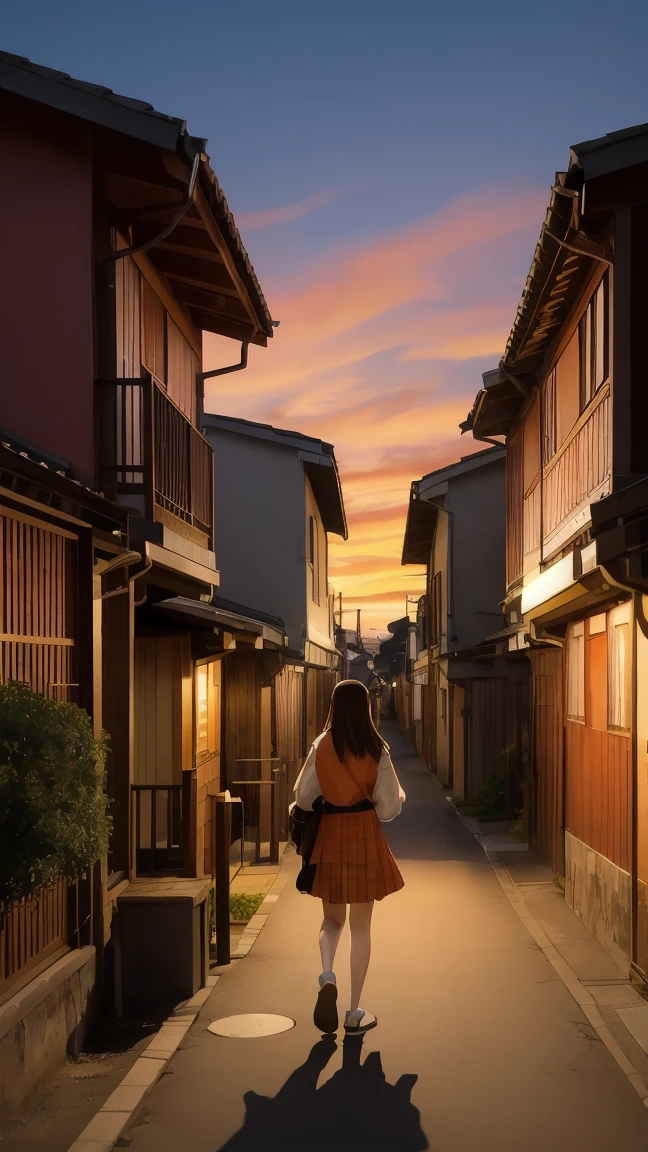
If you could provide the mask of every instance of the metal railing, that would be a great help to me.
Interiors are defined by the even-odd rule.
[[[277,757],[240,758],[235,761],[237,775],[243,775],[253,769],[238,766],[254,764],[257,775],[231,781],[229,785],[232,794],[242,797],[244,811],[244,841],[253,845],[254,854],[251,863],[258,864],[266,862],[279,863],[279,843],[287,839],[288,806],[287,799],[287,766]],[[271,766],[264,777],[264,765]]]
[[[99,481],[104,491],[112,498],[128,495],[146,516],[152,519],[154,503],[207,534],[211,543],[213,523],[213,447],[170,398],[163,385],[149,373],[140,378],[97,381],[97,441],[99,448]]]
[[[177,872],[184,867],[182,784],[170,785],[132,785],[135,808],[135,837],[136,871],[138,875],[165,872]]]
[[[214,912],[214,924],[216,935],[217,965],[226,965],[230,963],[230,918],[229,897],[234,853],[239,857],[234,866],[234,873],[241,867],[243,860],[244,829],[245,825],[242,800],[238,797],[232,797],[229,793],[221,792],[211,796],[212,808],[212,824],[214,831],[212,842],[212,875],[215,883]],[[236,841],[240,841],[239,852],[233,852]]]

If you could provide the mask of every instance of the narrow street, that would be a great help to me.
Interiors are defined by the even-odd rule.
[[[406,882],[404,890],[375,908],[373,957],[363,1001],[380,1021],[362,1043],[321,1040],[312,1026],[312,1012],[319,965],[317,941],[320,912],[318,903],[297,893],[291,879],[251,952],[225,972],[172,1061],[120,1143],[136,1152],[210,1152],[255,1149],[327,1149],[348,1152],[431,1149],[435,1152],[512,1152],[524,1146],[525,1152],[640,1152],[648,1142],[648,1111],[514,911],[479,845],[459,820],[440,787],[392,724],[384,726],[408,799],[402,815],[387,831]],[[213,1019],[246,1012],[267,1012],[293,1017],[297,1026],[282,1034],[262,1039],[224,1039],[206,1030]],[[337,971],[343,1009],[347,990],[348,937],[345,930],[338,955]],[[284,866],[295,871],[294,857]]]

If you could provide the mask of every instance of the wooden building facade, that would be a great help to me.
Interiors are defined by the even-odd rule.
[[[603,523],[601,510],[630,491],[648,468],[643,427],[645,396],[640,386],[642,330],[646,291],[642,269],[648,223],[648,150],[641,130],[613,135],[572,148],[569,171],[558,174],[524,294],[500,367],[486,380],[466,424],[478,439],[505,436],[507,457],[507,559],[506,628],[500,648],[527,654],[532,666],[532,842],[557,874],[564,875],[567,901],[616,958],[646,968],[646,916],[639,912],[635,855],[647,813],[638,810],[637,733],[642,706],[636,691],[640,628],[633,582],[609,573],[605,548],[622,552],[618,530],[605,523],[605,547],[600,547],[593,522]]]
[[[0,952],[0,1003],[43,963],[59,963],[56,952],[87,948],[85,1015],[91,1003],[126,1008],[121,992],[130,980],[130,1001],[154,988],[156,963],[131,914],[139,877],[172,874],[194,883],[191,899],[204,901],[211,879],[214,835],[210,794],[220,789],[222,658],[231,642],[231,623],[201,616],[220,580],[214,553],[214,450],[200,430],[203,404],[202,331],[232,338],[243,368],[249,343],[264,346],[274,331],[266,303],[205,151],[205,141],[189,135],[183,120],[161,115],[149,106],[5,54],[0,64],[0,137],[3,152],[2,239],[5,300],[0,322],[6,383],[0,410],[0,506],[1,676],[26,681],[34,690],[79,704],[110,737],[108,782],[114,824],[109,855],[72,897],[56,890],[43,898],[42,914],[32,904],[5,917]],[[162,899],[155,910],[156,955],[163,961],[175,929]],[[23,1044],[23,1080],[17,1081],[10,1105],[18,1106],[25,1086],[35,1087],[29,1045]],[[64,1057],[67,1021],[52,1030],[52,1061]],[[48,359],[26,355],[36,332]],[[143,923],[149,913],[141,900],[138,914]]]
[[[398,694],[407,711],[403,722],[421,758],[457,798],[477,799],[484,784],[495,776],[513,772],[516,780],[522,780],[528,758],[528,714],[529,666],[525,657],[498,653],[496,640],[492,638],[504,624],[499,606],[504,594],[505,518],[505,455],[503,447],[492,447],[428,475],[412,484],[403,551],[403,563],[426,565],[426,591],[419,601],[416,619],[409,627],[407,666]]]

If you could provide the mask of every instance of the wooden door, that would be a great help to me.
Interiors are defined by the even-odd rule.
[[[453,693],[452,726],[452,769],[453,795],[462,800],[466,794],[465,767],[464,732],[465,689],[463,685],[455,685]]]
[[[563,876],[565,867],[564,848],[564,780],[563,757],[563,649],[554,648],[535,651],[532,655],[533,742],[533,787],[531,821],[531,844],[554,871]]]
[[[276,766],[272,761],[273,753],[272,730],[272,687],[263,685],[260,690],[260,750],[259,779],[270,782],[273,778],[272,771]],[[267,829],[267,839],[270,840],[270,829],[271,807],[270,786],[262,786],[260,790],[260,812],[263,829]]]
[[[304,676],[303,667],[300,671],[294,666],[284,666],[274,682],[276,749],[277,755],[287,766],[287,792],[291,794],[297,774],[303,761],[303,692]]]

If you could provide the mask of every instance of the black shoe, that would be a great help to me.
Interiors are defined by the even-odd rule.
[[[317,1029],[325,1034],[337,1032],[338,1024],[337,999],[337,988],[335,983],[327,982],[320,988],[314,1012],[314,1023]]]

